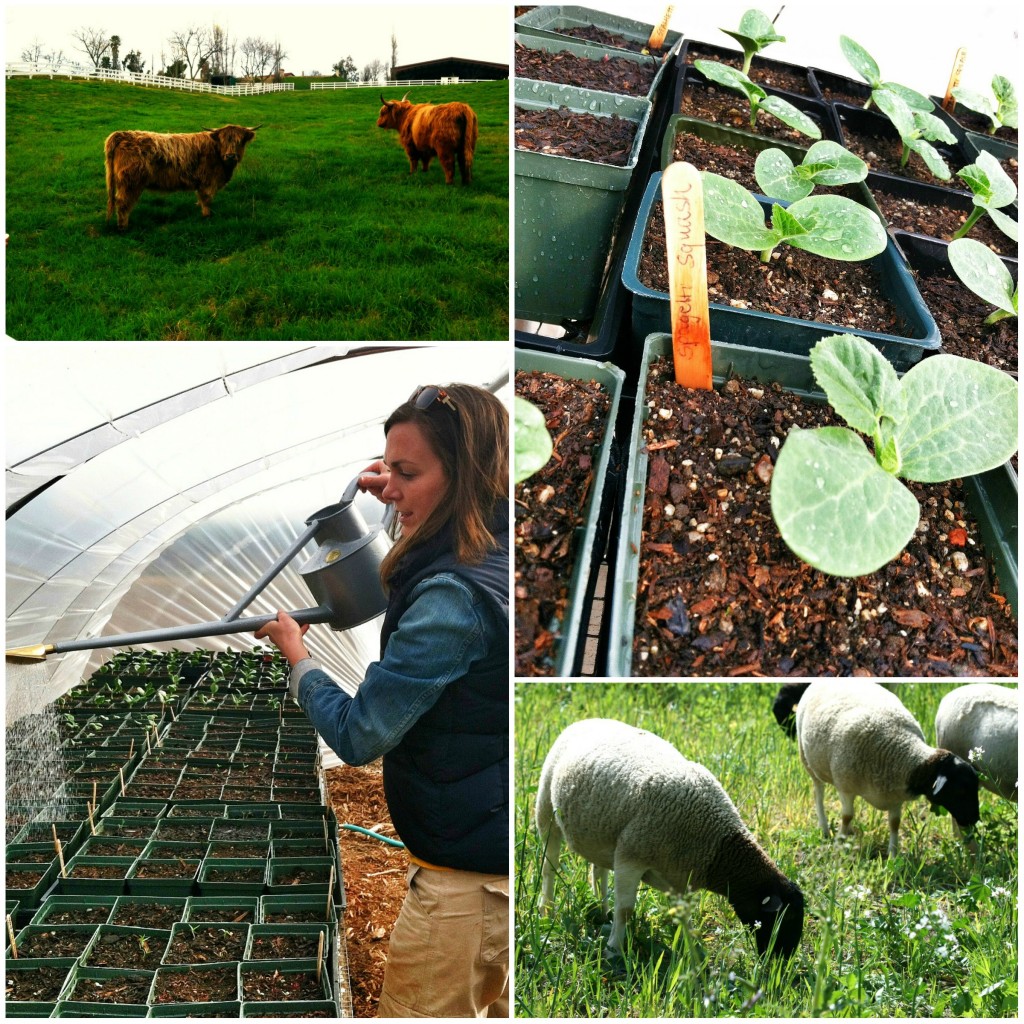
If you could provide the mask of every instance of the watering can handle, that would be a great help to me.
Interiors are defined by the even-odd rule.
[[[365,474],[365,471],[356,476],[349,484],[346,488],[340,500],[340,504],[348,504],[353,501],[358,491],[359,483],[360,478]],[[389,503],[385,503],[385,510],[382,520],[382,528],[387,532],[390,528],[394,518],[395,512],[393,504]]]

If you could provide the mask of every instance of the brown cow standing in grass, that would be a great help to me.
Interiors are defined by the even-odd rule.
[[[203,218],[210,215],[210,204],[217,191],[229,181],[259,125],[252,128],[235,125],[227,125],[215,130],[206,129],[197,133],[164,134],[142,131],[115,131],[105,140],[106,181],[108,198],[107,221],[116,209],[118,228],[126,228],[131,211],[145,189],[170,192],[195,190]]]
[[[476,113],[467,105],[458,101],[435,106],[430,103],[413,104],[407,100],[407,94],[400,101],[388,101],[381,95],[383,105],[377,123],[378,127],[397,130],[410,164],[410,174],[415,173],[418,161],[422,163],[422,170],[426,172],[433,156],[437,156],[442,166],[447,184],[453,184],[456,159],[458,163],[462,184],[471,182],[474,151],[478,135],[478,123]]]

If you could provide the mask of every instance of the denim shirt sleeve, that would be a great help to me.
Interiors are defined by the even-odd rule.
[[[355,696],[350,696],[311,660],[303,660],[292,669],[298,677],[298,703],[327,744],[348,764],[364,765],[394,748],[419,717],[434,704],[448,683],[466,674],[471,664],[485,655],[498,634],[499,627],[471,587],[451,574],[440,574],[419,583],[412,592],[410,603],[390,638],[382,659],[370,664]]]

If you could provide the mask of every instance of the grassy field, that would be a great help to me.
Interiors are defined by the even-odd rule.
[[[824,841],[816,825],[812,788],[795,748],[769,712],[777,684],[518,683],[515,690],[515,812],[516,1014],[528,1017],[832,1017],[1017,1016],[1017,807],[982,791],[979,859],[976,863],[952,836],[950,817],[932,815],[924,799],[904,805],[900,855],[891,862],[883,858],[889,836],[885,815],[858,799],[852,841]],[[642,885],[628,937],[624,968],[602,963],[598,902],[589,889],[585,862],[563,850],[553,916],[541,919],[535,911],[542,855],[531,818],[543,758],[562,727],[585,717],[614,717],[657,733],[715,773],[764,849],[803,890],[807,906],[801,947],[788,964],[759,962],[752,939],[722,897],[703,891],[674,897]],[[903,684],[898,692],[934,743],[934,713],[940,698],[955,684]],[[834,789],[826,789],[826,808],[835,826],[840,808]]]
[[[447,187],[437,160],[428,173],[411,176],[396,132],[376,128],[380,89],[301,91],[236,98],[149,89],[124,84],[17,79],[6,81],[7,232],[6,331],[16,339],[136,339],[487,340],[508,338],[508,82],[411,89],[412,101],[467,101],[479,114],[480,132],[472,185]],[[124,234],[106,222],[103,140],[114,129],[194,131],[230,123],[252,124],[263,124],[230,183],[215,197],[211,218],[201,218],[193,193],[143,193]]]

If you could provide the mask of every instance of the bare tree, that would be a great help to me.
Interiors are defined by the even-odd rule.
[[[388,78],[394,78],[394,70],[397,65],[397,38],[393,30],[392,32],[391,39],[391,66],[388,72]]]
[[[242,72],[245,77],[253,79],[261,79],[267,77],[274,63],[275,49],[273,44],[259,37],[247,37],[241,45]]]
[[[227,30],[215,23],[212,29],[212,42],[210,58],[210,70],[213,75],[232,75],[236,57],[236,48],[234,43],[230,38]]]
[[[382,78],[386,79],[388,69],[386,63],[379,59],[375,59],[363,67],[361,79],[364,83],[376,82]]]
[[[208,65],[213,51],[213,36],[206,28],[192,26],[185,30],[173,33],[169,39],[173,57],[184,62],[190,78],[196,79],[204,65]]]
[[[110,47],[110,38],[104,29],[99,29],[83,27],[71,33],[73,39],[80,43],[82,49],[93,63],[95,67],[99,68],[103,57]]]
[[[279,81],[282,75],[282,66],[284,59],[288,56],[281,46],[280,41],[276,41],[273,45],[272,56],[273,77]]]
[[[21,52],[20,60],[43,65],[55,70],[59,69],[68,58],[64,55],[63,51],[44,52],[42,43],[37,39],[27,48]]]

